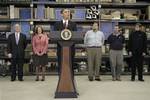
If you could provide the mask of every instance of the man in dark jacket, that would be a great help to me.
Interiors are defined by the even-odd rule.
[[[136,69],[137,67],[138,73],[138,80],[140,81],[144,81],[143,76],[143,72],[142,74],[143,70],[143,57],[146,53],[147,45],[147,41],[146,32],[145,34],[142,30],[141,32],[141,24],[137,23],[135,26],[135,31],[130,34],[129,37],[129,45],[128,43],[129,49],[128,47],[129,51],[129,55],[133,56],[130,58],[132,59],[131,66],[131,70],[132,74],[131,77],[131,81],[135,81]]]
[[[125,39],[122,33],[119,32],[119,27],[117,24],[114,28],[114,32],[108,37],[108,44],[110,44],[110,60],[111,64],[112,80],[114,81],[119,80],[117,81],[121,81],[120,77],[121,73],[121,70],[123,66],[123,48],[125,41]]]
[[[23,81],[23,69],[24,57],[24,53],[25,55],[24,51],[26,47],[26,42],[27,44],[26,40],[26,36],[20,32],[20,26],[19,24],[15,24],[15,33],[11,33],[13,34],[9,35],[8,40],[8,57],[11,58],[12,62],[11,60],[12,64],[11,69],[11,81],[15,81],[16,79],[16,70],[18,73],[18,79],[19,81]]]
[[[77,31],[76,23],[75,23],[71,21],[70,20],[70,10],[68,9],[62,9],[61,12],[61,14],[63,18],[62,20],[55,23],[54,27],[54,31],[61,31],[65,29],[69,29],[71,31]],[[61,59],[61,45],[60,47],[59,43],[57,43],[57,50],[58,64],[59,69],[60,71]],[[75,56],[75,51],[74,44],[71,48],[72,54],[72,63],[73,65],[74,54]]]

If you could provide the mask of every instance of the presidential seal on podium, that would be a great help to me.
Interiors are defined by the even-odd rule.
[[[64,40],[70,40],[72,36],[72,32],[70,30],[66,29],[62,30],[61,34],[61,38]]]

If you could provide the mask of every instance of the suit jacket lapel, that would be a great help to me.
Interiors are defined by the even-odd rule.
[[[16,41],[16,37],[14,32],[13,35],[13,39],[16,45],[17,45]]]
[[[61,22],[61,26],[60,24],[62,30],[66,28],[65,27],[63,23],[63,19]]]
[[[70,29],[70,20],[68,20],[68,24],[67,28]]]

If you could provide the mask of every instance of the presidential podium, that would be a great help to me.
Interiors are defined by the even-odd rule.
[[[72,45],[76,44],[74,43],[79,43],[83,40],[83,36],[81,32],[72,32],[68,30],[64,29],[66,30],[64,30],[60,32],[61,31],[56,31],[50,32],[50,41],[52,41],[54,43],[58,43],[61,47],[61,66],[57,66],[60,67],[59,79],[58,81],[57,88],[55,94],[55,98],[77,98],[78,94],[76,88],[76,86],[74,80],[74,75],[72,65],[72,54],[71,49]]]

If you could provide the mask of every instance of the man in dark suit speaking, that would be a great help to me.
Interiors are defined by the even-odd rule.
[[[69,29],[71,31],[77,31],[76,23],[75,23],[71,21],[70,20],[70,10],[68,9],[62,9],[61,12],[61,14],[63,18],[62,20],[55,23],[54,27],[54,31],[61,31],[65,29]],[[57,51],[58,63],[59,68],[61,64],[61,47],[57,42]],[[75,52],[74,44],[71,48],[72,54],[72,60],[74,58]],[[73,64],[73,60],[72,61],[72,66]]]
[[[18,79],[19,81],[23,81],[23,71],[24,55],[24,51],[26,47],[27,42],[26,41],[26,36],[19,31],[21,31],[20,26],[19,24],[15,24],[15,33],[11,33],[13,34],[9,35],[8,40],[8,57],[11,58],[12,62],[10,63],[12,63],[11,70],[11,81],[15,81],[16,79],[16,69],[18,73]]]

